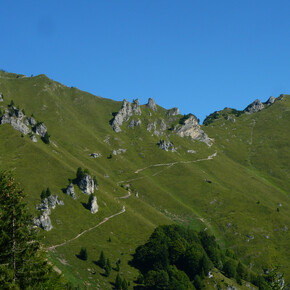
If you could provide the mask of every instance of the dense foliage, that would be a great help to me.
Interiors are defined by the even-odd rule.
[[[200,289],[204,279],[214,267],[220,270],[226,276],[230,278],[235,278],[239,281],[248,277],[248,269],[238,261],[237,261],[233,252],[229,250],[224,253],[220,248],[216,241],[214,236],[209,235],[206,231],[197,232],[179,225],[169,225],[157,227],[146,244],[138,247],[133,257],[132,264],[140,270],[141,274],[137,282],[144,283],[145,287],[152,289]]]

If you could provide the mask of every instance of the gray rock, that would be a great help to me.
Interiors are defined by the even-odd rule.
[[[229,290],[237,290],[237,288],[235,286],[231,285],[229,287],[228,285],[226,289]]]
[[[30,137],[30,138],[32,141],[32,142],[36,143],[37,141],[37,139],[35,135],[33,133]]]
[[[26,135],[32,131],[22,122],[22,121],[18,119],[13,116],[9,116],[9,115],[6,111],[5,114],[1,117],[0,124],[11,124],[12,127],[17,130]]]
[[[132,110],[133,114],[137,115],[141,115],[141,112],[139,99],[135,99],[137,100],[133,100],[132,106]]]
[[[173,108],[167,111],[167,113],[169,116],[173,116],[180,115],[180,112],[178,108],[176,107]]]
[[[58,199],[58,195],[51,195],[46,199],[48,199],[48,203],[50,208],[55,209],[56,205],[64,205],[64,202],[63,201]]]
[[[21,120],[24,116],[25,116],[21,110],[17,109],[13,110],[15,111],[15,114],[17,118]]]
[[[188,151],[187,149],[187,153],[195,154],[197,152],[194,150],[189,149]]]
[[[3,116],[1,118],[0,123],[1,125],[6,124],[8,123],[9,125],[11,118],[7,112],[5,112]]]
[[[140,126],[141,124],[141,120],[139,119],[136,120],[132,119],[129,124],[128,127],[129,128],[133,128],[137,126]]]
[[[176,150],[173,144],[174,143],[169,142],[171,141],[160,140],[158,144],[159,148],[166,151],[170,151],[169,150],[173,152],[176,152]]]
[[[36,209],[39,210],[45,210],[49,209],[49,205],[48,200],[49,199],[45,198],[43,199],[41,204],[36,205]]]
[[[152,130],[155,131],[156,131],[157,122],[156,121],[153,123],[149,123],[147,126],[147,131],[151,132]]]
[[[90,202],[90,205],[89,205],[91,213],[94,214],[98,212],[98,209],[99,207],[97,203],[97,197],[95,196],[94,195]]]
[[[87,174],[79,181],[78,185],[80,189],[84,194],[88,195],[94,193],[95,185],[93,180],[91,176]]]
[[[230,121],[234,123],[236,122],[236,119],[233,117],[229,115],[227,115],[226,118],[226,120]]]
[[[149,102],[145,105],[148,106],[151,110],[156,111],[157,111],[157,107],[155,101],[151,98],[149,98],[148,101]]]
[[[1,102],[5,101],[3,100],[3,96],[1,92],[0,93],[0,102]]]
[[[91,158],[97,158],[103,156],[99,153],[93,153],[89,154]]]
[[[46,231],[50,231],[53,227],[49,216],[50,212],[50,210],[44,210],[42,214],[39,218],[34,218],[34,220],[33,221],[35,225],[42,228]]]
[[[269,105],[273,104],[275,102],[276,98],[272,96],[267,100],[266,104]]]
[[[29,119],[26,117],[23,121],[26,126],[30,126]]]
[[[178,136],[183,137],[190,137],[191,139],[198,140],[205,143],[210,147],[212,143],[212,139],[208,137],[206,133],[202,130],[201,129],[197,119],[194,115],[190,114],[189,118],[185,120],[183,125],[177,125],[174,130]]]
[[[47,127],[43,124],[45,123],[41,123],[37,124],[34,128],[36,134],[42,137],[44,137],[47,131]]]
[[[71,182],[67,188],[66,187],[65,194],[70,195],[73,199],[77,199],[77,197],[74,190],[74,186]]]
[[[125,99],[123,102],[122,108],[121,109],[117,114],[114,119],[112,123],[112,127],[115,132],[121,132],[121,128],[120,127],[123,123],[124,122],[128,121],[130,117],[131,117],[133,113],[131,104]]]
[[[264,107],[264,105],[259,101],[261,100],[257,99],[252,103],[245,109],[244,108],[244,112],[247,114],[250,114],[255,113],[263,109]]]
[[[167,128],[167,126],[164,120],[162,118],[160,122],[160,127],[161,131],[165,131]]]
[[[114,155],[118,155],[124,153],[126,153],[127,149],[123,149],[119,148],[121,149],[113,150],[112,154]]]
[[[31,126],[35,126],[37,122],[36,121],[32,116],[29,118],[29,122]]]

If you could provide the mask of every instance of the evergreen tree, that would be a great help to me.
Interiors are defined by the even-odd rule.
[[[111,269],[111,264],[109,258],[107,258],[106,263],[104,268],[105,272],[105,275],[108,277],[110,275],[111,271],[112,267]]]
[[[103,250],[102,250],[100,254],[99,261],[98,262],[100,267],[103,268],[104,268],[106,264],[106,260]]]
[[[4,171],[0,173],[0,227],[1,231],[0,240],[0,288],[3,289],[22,289],[33,288],[31,289],[57,288],[56,284],[60,283],[58,278],[53,278],[54,273],[48,263],[40,249],[40,245],[36,238],[36,233],[33,227],[32,218],[29,214],[23,201],[24,197],[23,191],[10,174]]]
[[[119,273],[118,273],[116,277],[115,284],[115,289],[117,290],[121,290],[122,288],[122,280]]]
[[[79,258],[85,261],[88,259],[88,256],[86,248],[81,248],[79,256]]]
[[[46,197],[46,191],[44,190],[42,190],[41,195],[41,200],[45,199]]]
[[[41,138],[44,143],[46,144],[50,144],[50,136],[47,131],[44,136]]]

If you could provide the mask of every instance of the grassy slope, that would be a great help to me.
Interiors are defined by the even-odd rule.
[[[152,135],[145,129],[149,119],[166,118],[165,111],[161,108],[149,118],[148,108],[142,107],[142,128],[128,129],[124,124],[122,133],[114,133],[109,124],[113,112],[118,111],[122,103],[97,97],[74,88],[68,88],[41,75],[33,78],[23,78],[1,73],[0,90],[4,95],[6,106],[12,98],[15,104],[25,109],[26,115],[33,113],[37,120],[44,121],[48,128],[53,144],[47,146],[40,141],[35,144],[8,125],[0,126],[0,167],[13,169],[28,194],[28,203],[32,210],[39,201],[40,191],[48,186],[64,200],[66,206],[56,207],[51,216],[54,228],[51,232],[42,233],[45,245],[57,244],[74,237],[83,230],[95,225],[106,217],[119,211],[126,205],[126,212],[70,243],[50,253],[52,261],[75,283],[87,282],[102,289],[111,287],[106,278],[100,275],[101,270],[92,262],[98,259],[101,249],[111,259],[111,263],[121,258],[121,273],[131,281],[137,272],[126,264],[135,247],[147,239],[155,226],[175,221],[188,224],[198,229],[207,227],[214,232],[222,244],[235,248],[246,263],[254,263],[259,267],[273,262],[282,264],[285,273],[289,273],[289,254],[286,249],[289,232],[283,230],[285,224],[289,229],[289,198],[286,193],[289,188],[289,137],[286,132],[289,127],[289,98],[286,97],[265,110],[253,115],[243,115],[234,123],[220,119],[203,129],[216,140],[211,149],[202,143],[180,138],[172,134],[168,137],[179,148],[177,153],[161,151],[156,145],[160,138]],[[100,185],[97,193],[100,210],[94,217],[84,207],[87,197],[78,192],[81,198],[75,201],[63,194],[60,190],[68,185],[68,178],[73,178],[78,166],[88,168],[97,178]],[[139,198],[134,195],[127,199],[118,199],[128,193],[120,185],[129,180],[132,189],[138,190]],[[76,258],[81,247],[88,248],[89,258],[87,263]],[[150,167],[136,174],[136,170],[155,164],[192,161],[192,163],[181,163],[171,166]],[[107,159],[112,149],[127,148],[127,153]],[[216,151],[217,155],[213,160],[195,161],[207,157]],[[93,152],[102,153],[102,158],[93,159],[88,156]],[[187,154],[188,149],[195,149],[197,154]],[[112,273],[108,281],[113,282],[116,274]],[[278,203],[282,203],[279,214],[276,210]],[[92,268],[96,268],[97,274],[89,274]],[[248,241],[247,235],[253,235],[255,239]],[[61,263],[59,259],[65,260],[68,265]],[[206,179],[213,181],[207,184]]]

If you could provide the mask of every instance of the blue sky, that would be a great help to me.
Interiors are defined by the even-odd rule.
[[[160,105],[166,108],[178,106],[183,114],[192,113],[202,120],[207,115],[226,106],[242,109],[257,98],[265,101],[268,97],[290,92],[290,1],[220,0],[179,0],[138,0],[68,1],[64,0],[36,1],[8,1],[0,0],[0,68],[10,72],[21,73],[29,76],[43,73],[51,78],[68,86],[73,86],[100,96],[116,100],[139,98],[145,104],[150,96]]]

